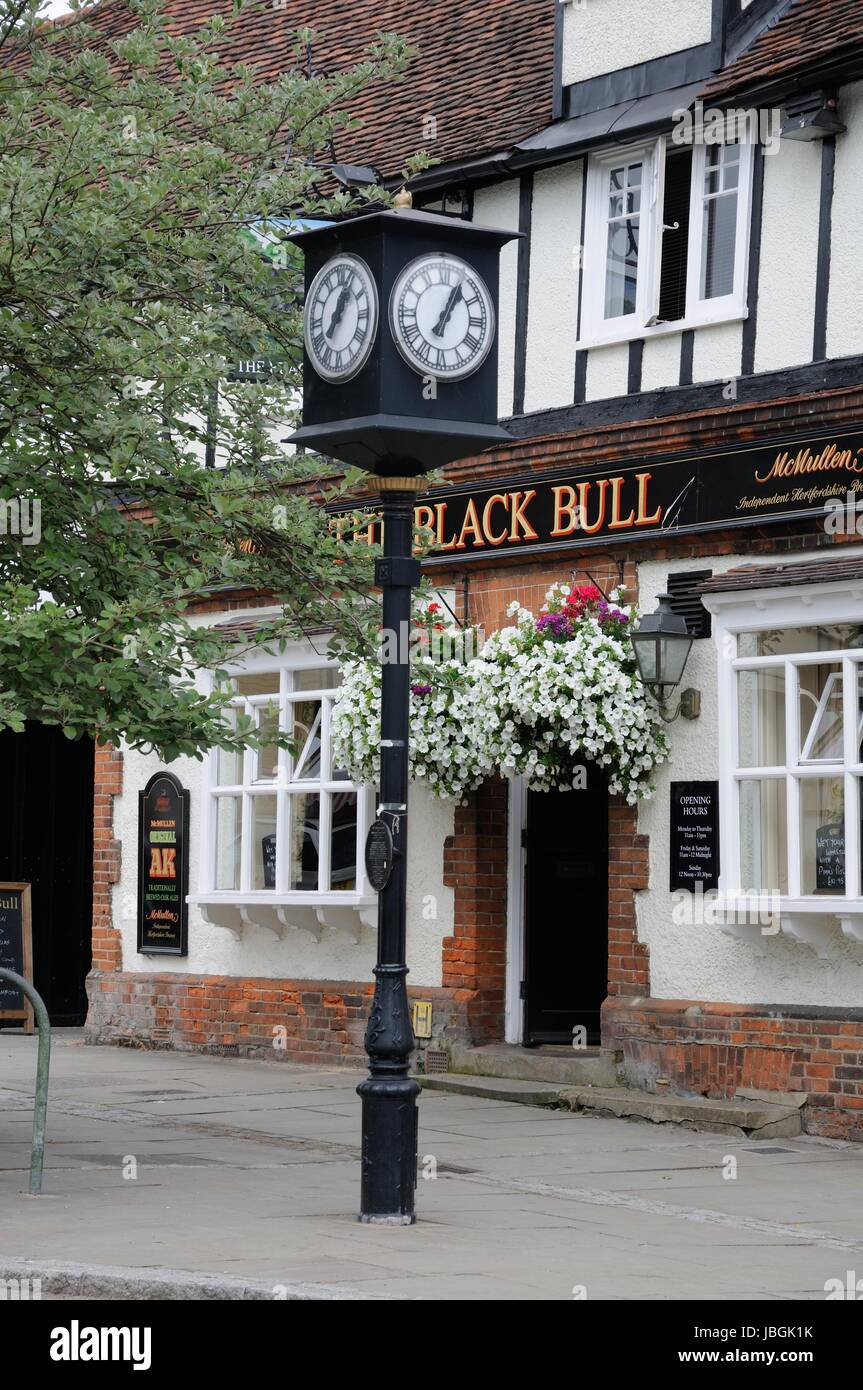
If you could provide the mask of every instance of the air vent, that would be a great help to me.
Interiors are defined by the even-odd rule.
[[[712,570],[681,572],[668,574],[666,588],[671,600],[670,606],[673,612],[685,618],[688,632],[695,638],[703,638],[711,636],[711,615],[704,606],[698,587],[701,582],[711,577]]]

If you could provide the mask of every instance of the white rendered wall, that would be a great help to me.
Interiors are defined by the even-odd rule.
[[[650,837],[650,888],[636,895],[639,940],[649,944],[651,997],[729,1002],[863,1007],[863,946],[850,943],[837,929],[826,959],[818,958],[812,949],[781,934],[764,937],[764,955],[756,955],[753,946],[724,934],[718,925],[679,925],[672,918],[673,899],[668,887],[670,844],[669,782],[681,780],[714,780],[718,778],[717,657],[713,639],[694,641],[682,684],[701,690],[703,707],[696,721],[677,720],[670,728],[673,757],[658,773],[654,798],[640,804],[638,830]],[[642,563],[639,568],[639,602],[642,610],[653,611],[656,595],[665,590],[668,573],[680,570],[712,569],[715,574],[739,565],[762,562],[744,551],[737,555]]]
[[[504,419],[513,413],[518,247],[518,240],[506,244],[501,252],[498,339],[499,365],[499,416]],[[519,227],[519,180],[511,180],[477,190],[475,195],[473,221],[478,224],[517,232]]]
[[[711,41],[712,1],[710,0],[603,0],[564,0],[563,81],[566,85]]]
[[[693,382],[736,379],[740,376],[742,357],[742,325],[739,321],[730,323],[704,326],[695,330],[693,348]]]
[[[627,343],[589,349],[588,357],[585,390],[585,398],[589,401],[603,399],[613,396],[626,394],[628,381],[629,347]]]
[[[839,112],[848,129],[847,133],[836,138],[835,172],[832,211],[831,253],[827,327],[827,358],[863,353],[863,276],[860,253],[860,218],[863,207],[863,82],[839,90]]]
[[[531,243],[525,402],[525,412],[562,406],[572,402],[578,315],[579,249],[583,176],[583,160],[537,172],[534,180]]]
[[[205,922],[196,906],[189,905],[189,950],[187,958],[140,955],[136,949],[138,810],[138,795],[154,772],[168,768],[190,792],[189,895],[204,890],[200,882],[200,823],[205,765],[187,756],[165,765],[156,757],[124,749],[123,792],[114,799],[114,837],[122,843],[121,876],[112,893],[113,924],[121,933],[124,971],[147,973],[156,971],[286,979],[371,980],[375,956],[375,929],[362,927],[358,944],[334,928],[322,927],[320,942],[303,932],[286,928],[282,940],[263,928],[245,926],[240,942],[228,931]],[[411,817],[408,859],[408,908],[407,941],[411,984],[437,988],[442,982],[442,938],[453,935],[453,890],[442,885],[444,839],[453,834],[454,802],[436,800],[422,783],[411,787]]]
[[[812,361],[820,204],[821,148],[820,141],[805,142],[785,139],[776,153],[765,152],[761,239],[755,355],[756,373]]]
[[[678,385],[680,377],[681,333],[671,334],[649,338],[644,341],[642,364],[642,390],[646,391]]]

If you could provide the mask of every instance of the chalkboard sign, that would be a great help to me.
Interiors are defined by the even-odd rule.
[[[273,890],[276,886],[276,834],[270,834],[263,837],[261,842],[264,880],[264,888]]]
[[[189,793],[172,773],[162,772],[154,775],[139,796],[138,951],[143,954],[187,955],[187,898],[188,889]]]
[[[31,909],[31,887],[29,883],[0,883],[0,967],[13,971],[33,983]],[[0,978],[0,1022],[23,1021],[25,1032],[32,1033],[34,1029],[32,1008],[19,990],[6,980]]]
[[[674,891],[682,889],[694,892],[698,883],[704,892],[718,888],[719,877],[719,844],[718,781],[689,781],[671,783],[670,864],[670,890]]]
[[[827,824],[816,829],[816,891],[821,892],[845,894],[845,847],[844,826],[840,824]]]

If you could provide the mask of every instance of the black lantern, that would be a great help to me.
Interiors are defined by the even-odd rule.
[[[658,606],[656,612],[643,616],[631,639],[640,675],[644,685],[658,692],[661,707],[666,699],[666,691],[680,684],[693,641],[683,617],[673,612],[669,594],[658,595]],[[680,704],[672,719],[681,714],[686,718],[696,718],[700,710],[700,693],[690,689],[682,692]]]
[[[408,833],[409,656],[398,636],[410,626],[411,592],[420,582],[420,564],[412,558],[414,501],[428,471],[512,438],[497,422],[497,314],[500,247],[515,235],[409,209],[409,195],[401,194],[401,210],[376,213],[294,238],[306,253],[303,425],[292,441],[375,473],[383,530],[383,558],[376,561],[376,581],[383,591],[383,632],[396,634],[381,671],[380,801],[365,849],[369,880],[378,892],[378,947],[374,997],[364,1042],[369,1058],[369,1077],[357,1088],[362,1100],[361,1221],[399,1224],[413,1223],[417,1166],[418,1084],[408,1073],[414,1045],[406,983],[406,880]]]

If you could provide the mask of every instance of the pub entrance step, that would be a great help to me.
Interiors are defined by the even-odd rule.
[[[784,1097],[772,1101],[739,1094],[729,1099],[660,1095],[621,1086],[569,1086],[558,1083],[455,1073],[438,1075],[422,1075],[417,1078],[425,1089],[527,1105],[569,1110],[577,1114],[630,1119],[675,1125],[688,1130],[725,1134],[730,1137],[754,1140],[792,1138],[802,1133],[801,1103],[804,1097]]]
[[[457,1043],[452,1045],[449,1055],[449,1072],[530,1081],[540,1081],[570,1085],[614,1086],[618,1083],[619,1055],[612,1050],[599,1047],[574,1048],[570,1046],[544,1045],[528,1049],[514,1044],[495,1044],[472,1048]]]

